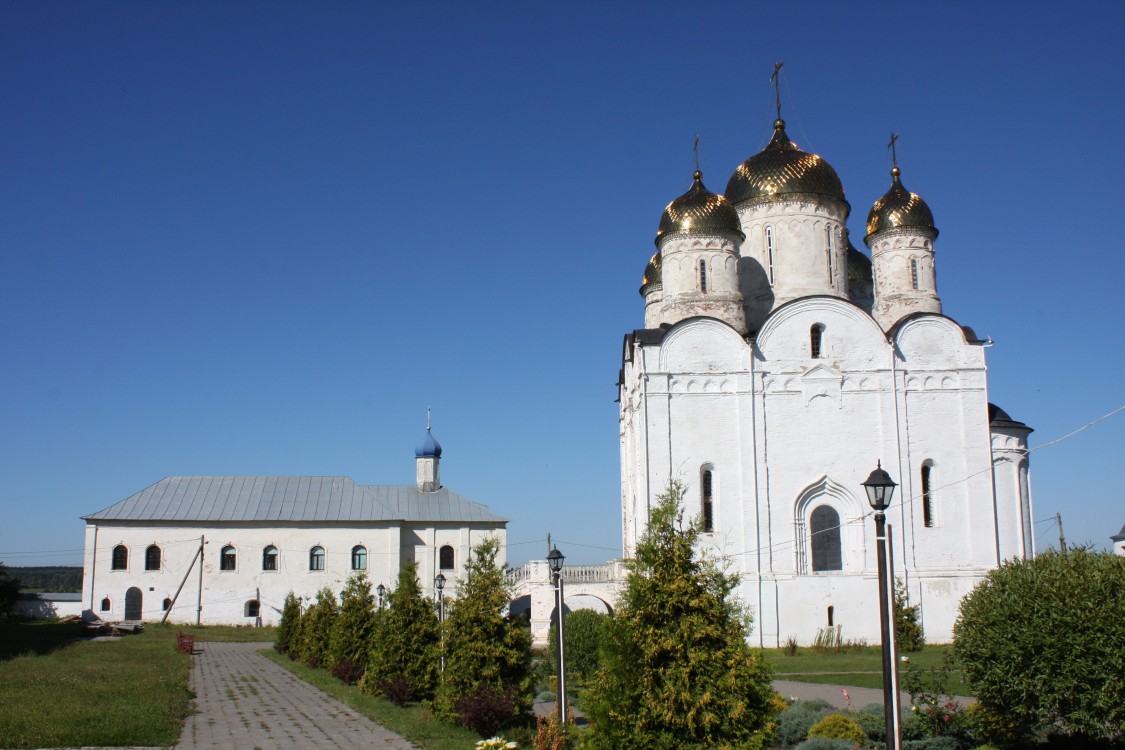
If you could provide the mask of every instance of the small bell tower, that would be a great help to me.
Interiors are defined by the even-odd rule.
[[[427,415],[426,435],[416,449],[416,487],[421,492],[434,492],[441,488],[440,477],[440,461],[442,450],[440,443],[432,436],[430,420],[430,410],[428,406]]]

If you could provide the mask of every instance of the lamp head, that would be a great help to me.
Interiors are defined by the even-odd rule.
[[[383,598],[386,593],[386,588],[384,584],[380,583],[377,587],[376,591],[379,598]]]
[[[439,572],[435,577],[434,581],[435,587],[440,592],[444,587],[447,579],[443,574]]]
[[[558,550],[556,545],[548,554],[547,559],[551,572],[553,573],[557,573],[561,571],[565,558],[563,554]]]
[[[890,504],[896,484],[887,472],[881,468],[881,461],[863,484],[865,488],[871,507],[878,512],[884,511]]]

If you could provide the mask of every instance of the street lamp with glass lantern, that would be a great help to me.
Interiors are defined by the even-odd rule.
[[[444,598],[443,591],[446,581],[446,577],[440,572],[434,577],[434,584],[438,600],[438,608],[439,624],[441,632],[440,655],[440,671],[444,673]]]
[[[556,596],[557,629],[558,671],[557,709],[560,726],[564,725],[567,719],[567,697],[566,690],[564,616],[564,598],[563,583],[561,573],[565,557],[555,546],[547,555],[547,559],[554,583]]]
[[[887,472],[881,468],[881,461],[863,484],[870,504],[875,512],[880,607],[883,672],[884,712],[887,740],[887,750],[899,750],[901,743],[899,700],[895,654],[893,612],[889,600],[890,587],[888,583],[888,557],[890,552],[888,548],[884,512],[890,503],[896,484]]]
[[[377,587],[376,590],[378,598],[378,605],[380,610],[382,610],[384,606],[384,598],[386,594],[386,588],[384,584],[380,583]]]

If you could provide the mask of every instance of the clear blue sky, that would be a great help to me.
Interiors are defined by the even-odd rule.
[[[543,555],[548,531],[573,562],[599,562],[620,554],[616,381],[622,336],[644,321],[638,289],[662,207],[690,185],[693,135],[700,134],[705,183],[718,193],[738,163],[765,146],[773,117],[772,62],[784,59],[783,107],[792,138],[836,167],[852,204],[851,235],[860,238],[868,208],[889,187],[887,136],[899,131],[904,184],[927,200],[937,220],[938,286],[947,314],[997,342],[989,351],[990,399],[1035,428],[1033,446],[1061,436],[1125,403],[1123,190],[1125,98],[1125,3],[567,3],[7,2],[0,4],[0,509],[0,560],[12,565],[80,563],[83,524],[79,519],[172,474],[344,474],[366,484],[410,484],[428,404],[443,447],[443,483],[509,517],[510,560]],[[1036,519],[1062,514],[1069,541],[1105,546],[1125,521],[1121,476],[1124,412],[1032,457]],[[1036,524],[1043,544],[1058,538],[1051,521]]]

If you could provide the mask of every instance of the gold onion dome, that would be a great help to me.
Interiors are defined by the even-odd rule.
[[[646,266],[642,280],[641,290],[642,295],[648,286],[662,283],[662,276],[661,267],[662,259],[660,251],[656,251]]]
[[[924,228],[933,232],[936,238],[937,232],[931,211],[921,197],[905,189],[900,180],[901,170],[896,166],[891,170],[892,186],[885,195],[875,202],[868,215],[866,226],[867,237],[884,230],[900,228]]]
[[[742,237],[741,226],[737,213],[729,202],[723,196],[710,193],[703,184],[701,171],[695,170],[693,177],[693,184],[686,193],[672,201],[663,211],[655,241],[658,246],[663,237],[674,234],[736,234]]]
[[[775,200],[790,194],[809,194],[826,196],[846,203],[841,182],[833,168],[818,155],[802,151],[786,134],[784,121],[779,119],[774,122],[774,135],[764,150],[743,162],[731,176],[725,192],[726,198],[734,205],[747,201],[762,201]]]

